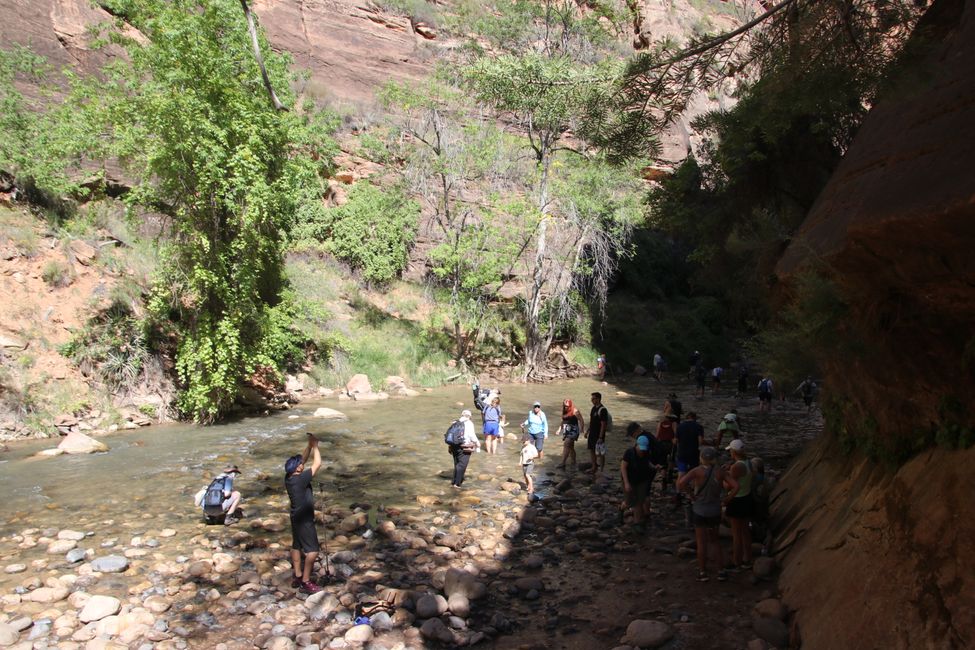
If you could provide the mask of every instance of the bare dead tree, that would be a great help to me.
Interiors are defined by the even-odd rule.
[[[255,57],[260,69],[264,85],[275,109],[281,111],[286,111],[289,109],[281,103],[273,89],[263,58],[261,51],[255,20],[246,0],[240,0],[248,25],[249,32]]]

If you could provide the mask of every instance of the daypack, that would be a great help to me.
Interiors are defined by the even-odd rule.
[[[464,423],[455,419],[444,434],[444,442],[449,445],[459,445],[463,443],[465,431]]]
[[[759,392],[765,393],[770,392],[770,383],[768,379],[762,379],[759,384]]]
[[[606,413],[607,418],[606,421],[606,427],[605,429],[606,433],[611,432],[613,425],[613,419],[611,414],[605,406],[602,406],[602,408]]]
[[[207,488],[203,500],[203,509],[205,515],[218,515],[223,513],[222,505],[225,498],[224,494],[225,484],[225,477],[218,477],[213,480]]]

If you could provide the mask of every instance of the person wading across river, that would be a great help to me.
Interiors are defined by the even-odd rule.
[[[539,461],[543,456],[543,448],[545,439],[548,437],[548,424],[546,414],[542,411],[540,402],[536,401],[533,406],[526,419],[521,425],[522,431],[528,434],[537,450]]]
[[[290,555],[293,572],[292,587],[297,588],[303,593],[310,594],[319,592],[322,588],[311,580],[312,570],[319,551],[319,542],[315,525],[314,502],[312,486],[312,479],[321,467],[321,457],[319,449],[319,438],[308,432],[308,443],[303,453],[288,458],[285,464],[285,486],[290,500],[290,520],[292,532],[292,543]],[[309,457],[312,459],[311,467],[305,468]]]
[[[471,411],[464,409],[461,414],[459,420],[464,426],[463,438],[460,444],[450,444],[449,449],[454,461],[454,469],[451,487],[459,489],[463,483],[471,454],[480,450],[480,442],[476,435],[473,422],[471,420]]]
[[[593,392],[590,397],[593,405],[590,415],[589,428],[586,432],[587,446],[590,452],[592,465],[591,472],[594,479],[598,472],[602,470],[605,462],[605,440],[609,417],[608,410],[601,404],[601,393]]]
[[[566,398],[563,402],[562,415],[562,424],[561,431],[563,438],[563,454],[561,464],[556,467],[559,469],[566,469],[567,461],[571,460],[571,465],[574,469],[577,463],[576,454],[574,446],[579,437],[580,433],[585,427],[584,419],[582,413],[574,404],[571,399]]]
[[[485,441],[485,449],[487,454],[496,454],[498,446],[498,440],[501,434],[500,427],[503,416],[500,406],[500,398],[496,396],[491,400],[490,404],[484,408],[482,412],[483,424],[483,433]]]

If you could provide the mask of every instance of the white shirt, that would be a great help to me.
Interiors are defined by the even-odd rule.
[[[469,418],[461,420],[464,424],[464,436],[462,444],[467,445],[472,444],[480,448],[480,442],[476,435],[473,422]]]
[[[534,444],[527,444],[522,447],[520,454],[520,460],[522,465],[526,465],[532,463],[534,459],[538,457],[538,453]]]

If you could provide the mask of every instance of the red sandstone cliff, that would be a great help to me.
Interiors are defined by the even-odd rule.
[[[932,450],[921,453],[896,470],[842,451],[836,427],[845,426],[847,436],[873,436],[889,452],[903,452],[949,425],[946,404],[952,404],[954,424],[971,426],[975,403],[975,375],[971,359],[975,328],[975,171],[975,0],[937,0],[929,10],[911,40],[913,55],[897,74],[896,81],[869,114],[850,149],[777,268],[785,278],[810,261],[827,270],[850,306],[840,335],[858,340],[862,354],[826,360],[825,381],[833,398],[843,400],[842,416],[824,438],[806,450],[782,481],[775,502],[784,568],[781,583],[786,602],[796,609],[805,648],[975,648],[975,451]]]

